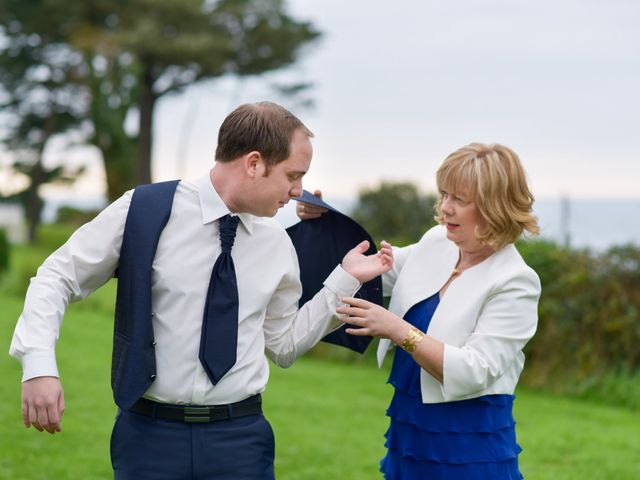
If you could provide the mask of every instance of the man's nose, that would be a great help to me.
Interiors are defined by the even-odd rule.
[[[302,182],[299,182],[290,189],[289,193],[290,197],[298,197],[302,196],[303,191]]]

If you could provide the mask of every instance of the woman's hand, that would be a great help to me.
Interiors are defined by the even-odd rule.
[[[350,297],[346,297],[341,300],[348,305],[337,308],[337,313],[341,314],[340,320],[346,323],[361,327],[357,329],[347,328],[345,331],[350,334],[360,336],[371,336],[388,338],[397,343],[398,338],[402,338],[410,326],[405,320],[392,313],[386,309],[376,304],[362,299]]]
[[[362,299],[346,297],[341,300],[348,306],[338,307],[336,310],[341,321],[361,328],[356,329],[350,328],[344,329],[347,333],[359,336],[372,336],[390,339],[395,345],[401,345],[408,331],[413,327],[410,323],[380,306],[371,302]],[[413,359],[425,370],[439,382],[443,384],[444,344],[429,335],[425,334],[417,345],[416,351],[411,354]]]
[[[401,345],[407,333],[413,326],[405,320],[376,304],[365,300],[351,297],[346,297],[341,300],[348,306],[338,307],[336,310],[341,321],[361,328],[356,329],[350,328],[344,329],[347,333],[359,336],[372,336],[390,339],[395,345]],[[425,334],[417,345],[416,351],[411,354],[414,360],[425,370],[439,382],[443,384],[444,343],[430,336]]]
[[[323,214],[329,211],[325,208],[301,202],[296,202],[296,213],[298,217],[302,220],[308,220],[318,218]],[[321,199],[322,199],[322,194],[320,190],[314,190],[313,195]]]

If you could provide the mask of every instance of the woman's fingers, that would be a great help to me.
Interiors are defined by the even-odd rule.
[[[325,208],[301,202],[296,202],[296,213],[298,217],[302,220],[308,220],[318,218],[323,214],[329,211]]]
[[[337,308],[336,311],[340,314],[348,316],[353,316],[362,318],[363,317],[367,314],[367,310],[362,308],[346,306],[342,306]]]
[[[369,309],[373,304],[370,302],[366,300],[360,298],[350,297],[343,297],[342,302],[351,306],[363,309]]]
[[[347,333],[356,336],[371,336],[371,331],[367,328],[356,328],[358,329],[352,328],[346,328],[345,331]]]

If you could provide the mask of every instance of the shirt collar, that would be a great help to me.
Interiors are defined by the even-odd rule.
[[[207,224],[216,220],[227,214],[232,214],[227,207],[211,183],[210,175],[208,174],[195,180],[194,182],[198,190],[202,215],[203,224]],[[240,220],[247,232],[251,234],[253,230],[253,216],[248,213],[238,213]]]

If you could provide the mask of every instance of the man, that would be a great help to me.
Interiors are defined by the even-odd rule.
[[[64,400],[55,359],[55,344],[68,301],[80,300],[116,274],[118,279],[112,375],[115,403],[120,407],[110,442],[115,479],[273,479],[274,436],[260,409],[260,395],[269,379],[266,356],[285,368],[341,323],[334,315],[342,297],[351,296],[361,284],[391,268],[391,249],[385,244],[377,255],[365,256],[367,241],[352,249],[326,280],[323,290],[298,310],[301,288],[295,250],[283,228],[270,218],[291,199],[302,194],[302,181],[312,159],[311,132],[294,115],[274,103],[243,104],[227,117],[220,128],[214,166],[209,174],[192,182],[171,182],[139,187],[114,202],[92,221],[81,228],[42,264],[26,295],[25,308],[17,324],[10,351],[23,365],[23,417],[25,426],[52,433],[60,432]]]

